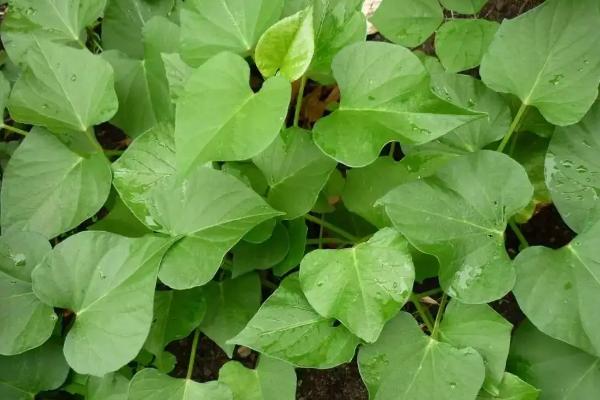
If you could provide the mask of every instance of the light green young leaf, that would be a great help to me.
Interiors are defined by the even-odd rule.
[[[10,9],[2,23],[2,42],[12,62],[19,65],[23,62],[28,51],[35,46],[35,41],[42,38],[54,42],[84,49],[87,38],[85,28],[93,23],[102,16],[106,4],[106,0],[91,1],[87,0],[11,0]]]
[[[76,372],[100,376],[118,369],[133,359],[142,347],[150,329],[152,318],[152,302],[158,266],[169,242],[165,239],[149,236],[134,239],[103,232],[81,232],[58,244],[54,249],[34,271],[32,275],[34,293],[44,302],[54,307],[70,309],[76,314],[76,319],[66,338],[64,352],[68,363]]]
[[[83,49],[76,49],[36,38],[31,48],[24,57],[26,67],[13,87],[8,106],[12,118],[19,122],[41,125],[58,134],[66,131],[84,135],[90,127],[109,120],[117,111],[118,103],[114,88],[113,73],[111,66],[99,56],[94,55]],[[89,140],[95,142],[94,137]]]
[[[477,67],[493,39],[496,32],[500,26],[497,22],[480,19],[457,19],[448,21],[441,26],[436,33],[435,42],[435,46],[436,52],[442,64],[448,72],[458,72]]]
[[[150,369],[146,368],[136,374],[130,383],[129,390],[128,400],[198,400],[202,399],[211,400],[234,400],[231,390],[224,384],[215,381],[204,383],[199,383],[189,379],[177,379],[161,373],[154,369]]]
[[[173,8],[175,3],[174,0],[108,0],[108,3],[102,25],[102,43],[104,50],[118,50],[130,57],[140,59],[144,57],[144,44],[142,39],[144,26],[155,16],[167,16]]]
[[[302,292],[297,273],[286,278],[269,298],[265,301],[256,314],[239,334],[228,342],[232,344],[239,344],[253,349],[267,356],[285,361],[301,368],[330,368],[350,361],[360,340],[353,335],[343,326],[334,326],[334,320],[325,318],[319,315],[310,305]]]
[[[600,54],[597,50],[597,45],[600,40],[600,30],[594,28],[600,24],[600,10],[595,0],[548,0],[536,8],[512,20],[504,20],[481,64],[480,72],[485,85],[496,91],[517,95],[524,105],[536,107],[547,120],[553,124],[563,126],[570,125],[579,121],[591,107],[598,95],[598,85],[600,81]],[[538,51],[530,51],[533,47]]]
[[[69,372],[69,367],[65,360],[60,343],[54,340],[50,340],[40,347],[18,355],[9,357],[0,356],[0,398],[8,400],[34,400],[36,394],[42,391],[56,389],[63,384]]]
[[[482,117],[482,116],[455,106],[436,97],[430,92],[428,75],[418,58],[408,50],[400,46],[379,42],[356,43],[347,47],[336,56],[333,63],[333,71],[341,91],[341,102],[339,108],[330,115],[319,120],[314,128],[314,140],[321,150],[333,158],[349,166],[358,167],[368,165],[375,160],[386,143],[399,140],[402,144],[422,144],[437,138],[466,123]]]
[[[322,153],[312,140],[311,134],[303,129],[295,128],[290,128],[283,131],[279,137],[264,151],[252,160],[265,176],[269,185],[267,200],[271,206],[286,213],[285,219],[295,219],[305,214],[311,210],[315,203],[319,194],[325,185],[331,173],[336,166],[336,162]]]
[[[276,138],[285,119],[291,94],[290,84],[283,77],[273,77],[264,82],[261,91],[254,94],[249,86],[250,69],[244,58],[230,53],[222,53],[212,58],[194,71],[187,82],[184,90],[177,102],[175,139],[177,150],[177,163],[178,171],[183,174],[193,166],[212,161],[225,161],[244,160],[255,156],[265,149]]]
[[[179,53],[171,54],[162,53],[161,56],[164,65],[166,76],[169,86],[170,97],[172,102],[176,102],[180,95],[184,92],[185,84],[192,73],[194,69],[184,62]]]
[[[284,77],[291,81],[295,81],[304,75],[312,60],[314,50],[313,8],[309,7],[278,22],[265,31],[258,41],[254,55],[256,65],[264,77],[270,77],[279,72]]]
[[[516,374],[529,383],[540,389],[542,400],[572,400],[595,399],[600,391],[600,359],[557,340],[544,335],[529,323],[524,323],[516,332],[513,339],[509,361],[510,371]]]
[[[440,328],[440,340],[458,348],[472,347],[481,355],[485,362],[486,376],[483,389],[495,390],[500,386],[504,376],[504,372],[509,351],[512,325],[490,307],[484,304],[478,305],[468,305],[452,300],[447,307]]]
[[[294,268],[299,265],[304,255],[306,244],[308,228],[303,217],[298,219],[287,221],[287,227],[289,236],[290,248],[285,258],[279,263],[272,268],[274,275],[280,277],[286,274]]]
[[[245,367],[237,361],[228,361],[219,371],[219,381],[228,386],[233,391],[233,400],[294,400],[296,397],[296,375],[294,369],[290,364],[263,356],[261,356],[255,369],[249,369]]]
[[[414,268],[406,240],[390,227],[377,232],[369,241],[349,249],[333,250],[316,250],[307,254],[301,262],[300,271],[300,280],[304,294],[313,308],[324,317],[337,319],[353,333],[370,344],[376,341],[386,323],[393,318],[407,301],[411,293],[414,280]]]
[[[477,400],[538,400],[541,392],[515,375],[505,372],[502,381],[499,386],[497,395],[493,395],[486,392],[482,391],[477,398]]]
[[[533,194],[533,188],[529,182],[526,172],[519,164],[504,154],[484,150],[453,159],[432,177],[403,185],[389,193],[380,201],[397,229],[420,251],[436,256],[440,264],[440,281],[443,288],[453,297],[462,302],[474,304],[485,303],[501,298],[512,289],[515,279],[515,272],[505,248],[504,234],[509,218],[527,206]]]
[[[550,191],[552,199],[563,219],[575,232],[582,232],[588,224],[595,222],[600,214],[600,209],[598,198],[600,191],[600,164],[597,156],[600,149],[600,102],[597,102],[583,120],[576,125],[557,129],[550,142],[545,162],[545,182]]]
[[[29,232],[14,232],[0,236],[0,318],[3,322],[0,326],[0,355],[12,355],[22,353],[30,349],[38,347],[48,339],[52,333],[57,318],[52,308],[40,301],[33,292],[31,281],[31,273],[34,268],[51,249],[49,242],[41,235]]]
[[[52,238],[77,226],[98,211],[107,199],[110,190],[111,178],[110,164],[102,153],[95,153],[87,157],[80,156],[70,150],[54,136],[42,128],[33,128],[10,159],[4,175],[1,193],[1,224],[3,230],[13,229],[37,232],[48,238]]]
[[[86,400],[127,400],[128,396],[128,392],[129,380],[124,376],[117,372],[104,375],[103,377],[90,376],[88,379],[87,386]]]
[[[182,339],[188,336],[201,322],[207,310],[207,304],[200,287],[183,291],[156,291],[154,298],[153,319],[149,334],[145,341],[144,348],[159,359],[163,356],[164,349],[171,341]]]
[[[442,23],[444,18],[443,14],[443,10],[437,0],[383,0],[381,4],[370,20],[386,38],[395,43],[408,47],[416,47],[426,41]]]
[[[254,315],[260,306],[261,300],[261,285],[258,273],[252,272],[234,279],[229,279],[219,282],[210,282],[202,288],[207,304],[207,312],[200,326],[201,331],[213,341],[231,358],[235,346],[226,342],[242,330]]]
[[[600,222],[597,221],[580,234],[568,245],[558,250],[541,247],[530,247],[520,253],[515,261],[517,272],[517,282],[514,292],[521,309],[539,330],[550,336],[595,355],[600,356],[600,315],[593,310],[600,299],[600,254],[599,249]]]
[[[461,14],[467,14],[465,15],[475,14],[479,12],[487,2],[489,0],[440,0],[441,4],[447,9]]]
[[[244,241],[239,242],[231,251],[233,255],[232,275],[234,278],[254,270],[267,270],[285,259],[290,247],[289,236],[287,229],[281,223],[277,223],[269,239],[259,244],[255,244]]]
[[[198,66],[208,59],[223,51],[229,51],[245,57],[249,55],[263,33],[272,25],[278,21],[282,11],[283,0],[192,0],[185,2],[181,12],[181,25],[182,29],[181,44],[181,55],[186,62],[193,66]]]
[[[484,363],[480,355],[472,348],[457,349],[448,344],[436,341],[423,333],[411,315],[402,311],[397,317],[388,323],[376,343],[362,346],[359,352],[358,361],[360,373],[369,391],[369,398],[375,400],[408,400],[430,398],[438,400],[470,400],[474,399],[482,384],[485,376]]]

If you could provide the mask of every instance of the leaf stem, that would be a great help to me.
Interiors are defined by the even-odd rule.
[[[427,327],[430,332],[434,331],[433,330],[434,325],[433,324],[431,315],[427,309],[420,303],[420,299],[413,293],[410,298],[411,303],[412,302],[424,323]]]
[[[437,339],[437,338],[439,331],[439,325],[441,321],[442,317],[443,314],[448,301],[448,297],[446,293],[444,293],[441,300],[436,316],[433,329],[431,336],[433,339]]]
[[[442,290],[441,288],[436,288],[423,292],[414,294],[416,298],[421,299],[425,297],[431,296],[439,293],[443,291]]]
[[[517,238],[519,241],[521,249],[525,249],[525,248],[529,247],[529,244],[519,227],[514,220],[510,219],[508,223],[510,227],[515,234]]]
[[[124,150],[118,150],[104,149],[104,154],[107,156],[119,156],[123,154],[124,152]]]
[[[306,242],[307,245],[318,245],[320,241],[323,244],[338,244],[342,245],[349,244],[353,244],[353,243],[347,240],[342,239],[338,238],[323,238],[321,239],[307,239]]]
[[[389,155],[392,158],[394,158],[394,155],[396,147],[396,142],[391,142],[390,146]]]
[[[345,230],[335,225],[325,221],[322,221],[321,219],[309,214],[306,214],[305,217],[306,220],[322,226],[326,229],[339,235],[353,243],[359,242],[360,238],[356,237]]]
[[[191,379],[194,367],[194,366],[200,333],[200,331],[199,327],[195,330],[192,343],[191,351],[189,359],[187,371],[186,375],[186,379]]]
[[[323,245],[323,235],[324,231],[323,222],[325,222],[325,213],[321,214],[321,223],[319,227],[318,247],[320,249],[322,249]]]
[[[2,124],[2,129],[18,134],[22,136],[26,136],[28,133],[27,131],[17,128],[16,127],[4,124]]]
[[[304,92],[307,81],[307,78],[305,74],[301,79],[299,89],[296,100],[296,104],[294,112],[293,126],[298,127],[303,98],[304,96]]]
[[[527,109],[528,105],[524,103],[522,103],[508,130],[500,144],[497,149],[498,152],[503,152],[510,139],[515,131],[518,127]]]

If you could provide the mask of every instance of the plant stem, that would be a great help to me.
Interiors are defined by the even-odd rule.
[[[298,127],[303,98],[304,96],[304,92],[307,81],[307,78],[308,77],[304,76],[301,78],[299,90],[297,95],[296,104],[294,112],[293,126]]]
[[[396,150],[396,142],[392,142],[390,145],[389,156],[393,158],[394,158],[395,148]]]
[[[441,288],[436,288],[423,292],[419,293],[415,293],[415,297],[419,299],[437,294],[443,291],[442,290]]]
[[[187,372],[186,377],[187,380],[191,379],[194,367],[199,338],[200,333],[200,329],[196,328],[193,338],[190,356],[189,359]]]
[[[432,322],[432,318],[430,313],[429,312],[420,302],[419,298],[414,294],[412,294],[410,298],[410,300],[414,305],[416,309],[424,323],[427,327],[430,332],[432,332],[434,326]]]
[[[309,214],[306,214],[305,217],[306,220],[322,226],[326,229],[339,235],[353,243],[357,243],[360,239],[341,228],[335,225],[325,221],[322,221],[321,219]]]
[[[324,231],[323,222],[325,222],[325,214],[321,214],[321,223],[319,228],[318,247],[320,249],[322,249],[323,245],[323,235]]]
[[[508,223],[514,233],[519,241],[521,249],[524,249],[530,246],[527,240],[516,223],[511,218]]]
[[[104,154],[107,156],[119,156],[123,154],[124,152],[124,150],[114,150],[104,149]]]
[[[10,125],[2,124],[2,129],[18,134],[22,136],[26,136],[28,133],[28,132]]]
[[[323,244],[338,244],[342,245],[351,244],[353,243],[347,240],[336,238],[322,238],[321,240],[319,239],[307,239],[306,244],[309,245],[318,245],[320,241]]]
[[[439,325],[447,303],[448,299],[448,297],[446,293],[444,293],[441,300],[436,316],[433,330],[431,334],[432,339],[437,339],[437,338],[439,331]]]
[[[508,131],[505,135],[502,141],[497,149],[498,152],[503,152],[511,137],[520,124],[523,117],[528,106],[524,103],[522,103],[515,117],[512,122]]]

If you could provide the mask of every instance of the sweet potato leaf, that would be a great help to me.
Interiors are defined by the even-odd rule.
[[[487,2],[489,0],[440,0],[440,2],[446,9],[451,10],[458,13],[465,14],[475,14],[479,12]]]

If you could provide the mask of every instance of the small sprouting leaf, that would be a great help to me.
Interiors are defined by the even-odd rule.
[[[76,319],[66,338],[64,352],[68,363],[77,372],[100,376],[118,369],[133,359],[142,347],[150,329],[152,318],[152,306],[158,266],[168,244],[167,240],[150,236],[134,239],[103,232],[81,232],[58,244],[42,263],[37,266],[32,275],[34,293],[44,302],[52,306],[72,310],[76,315]]]
[[[288,253],[290,245],[288,232],[282,223],[277,223],[269,239],[261,243],[255,244],[244,241],[239,242],[231,251],[233,255],[232,275],[234,278],[254,270],[265,270],[270,268],[283,261]]]
[[[102,15],[106,4],[106,0],[91,1],[87,0],[48,0],[44,1],[34,0],[11,0],[10,9],[2,23],[2,41],[11,60],[16,64],[21,64],[30,48],[35,46],[35,40],[41,38],[57,43],[65,44],[84,49],[87,37],[85,28],[93,23]]]
[[[18,354],[37,347],[46,341],[52,333],[57,318],[52,308],[39,300],[33,292],[31,281],[31,273],[35,267],[51,249],[49,242],[41,235],[29,232],[11,232],[0,237],[0,318],[3,322],[0,326],[0,355],[11,355]]]
[[[384,0],[370,20],[385,37],[395,43],[408,47],[416,47],[423,43],[438,27],[442,23],[444,18],[442,8],[437,0]]]
[[[362,339],[371,343],[376,341],[386,322],[393,318],[407,301],[411,293],[414,280],[414,268],[406,240],[390,227],[378,232],[368,241],[349,249],[333,250],[316,250],[307,254],[301,262],[300,271],[300,280],[304,294],[313,308],[324,317],[337,319],[353,333]]]
[[[279,137],[264,151],[252,160],[263,173],[269,185],[267,200],[271,206],[278,210],[286,212],[285,219],[295,219],[309,212],[314,205],[320,192],[323,188],[336,165],[335,161],[323,154],[313,142],[310,132],[297,128],[291,128],[283,131]]]
[[[207,303],[206,314],[200,326],[201,331],[219,346],[231,358],[235,346],[226,342],[241,331],[255,314],[261,304],[261,283],[257,273],[252,272],[234,279],[229,279],[219,282],[210,282],[202,288]]]
[[[597,155],[600,150],[600,102],[597,102],[586,116],[579,124],[568,127],[557,129],[550,142],[545,162],[545,180],[553,201],[565,222],[574,230],[578,232],[583,231],[588,223],[595,222],[600,214],[599,198],[600,190],[600,168]]]
[[[297,13],[281,20],[266,30],[257,43],[254,58],[257,66],[263,76],[268,77],[274,76],[278,72],[284,77],[291,81],[299,79],[306,71],[311,63],[314,52],[313,8],[309,7]]]
[[[275,291],[263,304],[245,328],[235,337],[228,342],[232,344],[238,344],[251,348],[268,356],[288,362],[298,367],[307,368],[330,368],[350,361],[360,340],[353,335],[343,326],[334,326],[334,319],[328,319],[321,316],[311,307],[302,292],[297,273],[286,278]]]
[[[154,369],[146,368],[136,374],[130,382],[128,400],[196,400],[200,399],[215,400],[234,400],[231,390],[224,384],[215,381],[204,383],[199,383],[189,379],[177,379],[161,373]]]
[[[176,156],[178,171],[183,174],[194,165],[203,164],[209,161],[225,161],[244,160],[255,156],[265,149],[277,136],[286,116],[291,94],[290,84],[283,77],[275,77],[265,80],[259,93],[254,93],[249,86],[250,69],[244,58],[230,53],[222,53],[207,61],[193,72],[186,83],[184,91],[177,101],[175,140],[178,151]]]
[[[458,348],[471,347],[477,351],[484,359],[486,370],[486,376],[484,388],[494,388],[499,387],[504,376],[504,372],[509,351],[512,325],[490,307],[484,304],[478,305],[468,305],[452,300],[447,307],[440,328],[440,340]]]
[[[441,26],[436,33],[435,44],[436,53],[445,69],[449,72],[458,72],[477,67],[480,63],[483,56],[493,39],[496,32],[500,25],[496,22],[479,19],[458,19],[448,21]]]
[[[68,131],[84,135],[89,128],[108,120],[114,115],[118,107],[117,97],[115,93],[112,68],[108,62],[84,49],[76,49],[36,38],[31,48],[24,57],[25,68],[13,88],[8,106],[12,118],[20,122],[41,125],[58,134]]]
[[[286,274],[294,268],[299,265],[304,255],[306,244],[308,228],[303,217],[298,219],[287,221],[287,225],[290,245],[289,250],[285,258],[279,263],[272,268],[274,275],[280,277]]]
[[[249,369],[245,367],[237,361],[228,361],[219,371],[219,381],[227,385],[233,393],[234,400],[294,400],[296,397],[296,375],[294,369],[290,364],[263,356],[261,356],[255,369]]]
[[[102,377],[89,376],[87,386],[86,400],[127,400],[129,381],[126,377],[117,372],[107,374]]]
[[[544,335],[528,322],[518,328],[513,338],[509,360],[509,370],[540,390],[542,400],[572,400],[595,399],[600,391],[600,359],[557,340]]]
[[[481,10],[488,0],[440,0],[440,2],[446,9],[462,14],[468,15],[477,13]]]
[[[65,360],[60,343],[55,340],[50,340],[40,347],[15,356],[8,357],[0,355],[0,398],[8,400],[34,400],[36,394],[43,391],[56,389],[61,386],[66,379],[69,372],[69,367]]]
[[[181,10],[181,53],[184,60],[193,66],[198,66],[208,59],[223,51],[228,51],[244,56],[248,56],[265,30],[279,20],[282,10],[284,0],[256,0],[250,1],[228,0],[193,0],[185,2]]]
[[[458,349],[448,344],[436,341],[423,333],[411,315],[402,311],[398,316],[388,323],[376,343],[362,346],[359,352],[358,359],[360,373],[368,389],[370,400],[408,400],[428,398],[439,400],[469,400],[474,399],[482,384],[485,376],[484,363],[480,355],[471,348]]]
[[[477,398],[477,400],[538,400],[540,395],[540,391],[515,375],[506,372],[498,388],[498,393],[495,395],[489,394],[488,392],[482,391]]]
[[[450,161],[432,177],[402,185],[385,196],[381,201],[394,225],[419,251],[436,256],[440,264],[440,281],[444,289],[452,296],[465,303],[486,303],[500,298],[512,289],[515,279],[515,272],[505,248],[504,232],[510,218],[529,204],[533,191],[525,170],[516,162],[504,154],[485,150],[479,152],[461,156]]]
[[[78,155],[70,150],[54,136],[42,128],[33,128],[15,152],[9,162],[4,175],[1,193],[1,224],[3,230],[14,229],[38,232],[48,238],[52,238],[75,227],[98,211],[107,199],[110,190],[111,180],[110,164],[102,153],[95,153],[86,157]]]
[[[596,221],[566,246],[558,250],[541,247],[530,247],[520,253],[515,261],[517,272],[517,281],[514,292],[520,307],[537,328],[546,334],[590,353],[600,356],[600,319],[595,317],[595,306],[600,300],[600,258],[599,249],[600,222]]]
[[[600,30],[595,28],[600,22],[600,10],[595,0],[566,1],[560,0],[549,0],[532,10],[512,20],[504,20],[481,64],[480,72],[485,85],[496,91],[517,95],[524,105],[536,107],[548,121],[556,125],[565,126],[578,122],[591,107],[598,95],[598,85],[600,81],[600,54],[597,50],[597,45],[600,38]],[[539,51],[530,51],[535,48]]]
[[[399,140],[402,144],[422,144],[435,139],[467,123],[484,116],[463,109],[437,98],[430,90],[428,74],[418,58],[407,49],[393,44],[377,42],[356,43],[347,47],[336,56],[333,62],[333,72],[341,90],[341,102],[339,108],[330,115],[319,120],[314,128],[314,141],[327,155],[349,166],[358,167],[368,165],[375,160],[386,143]]]

